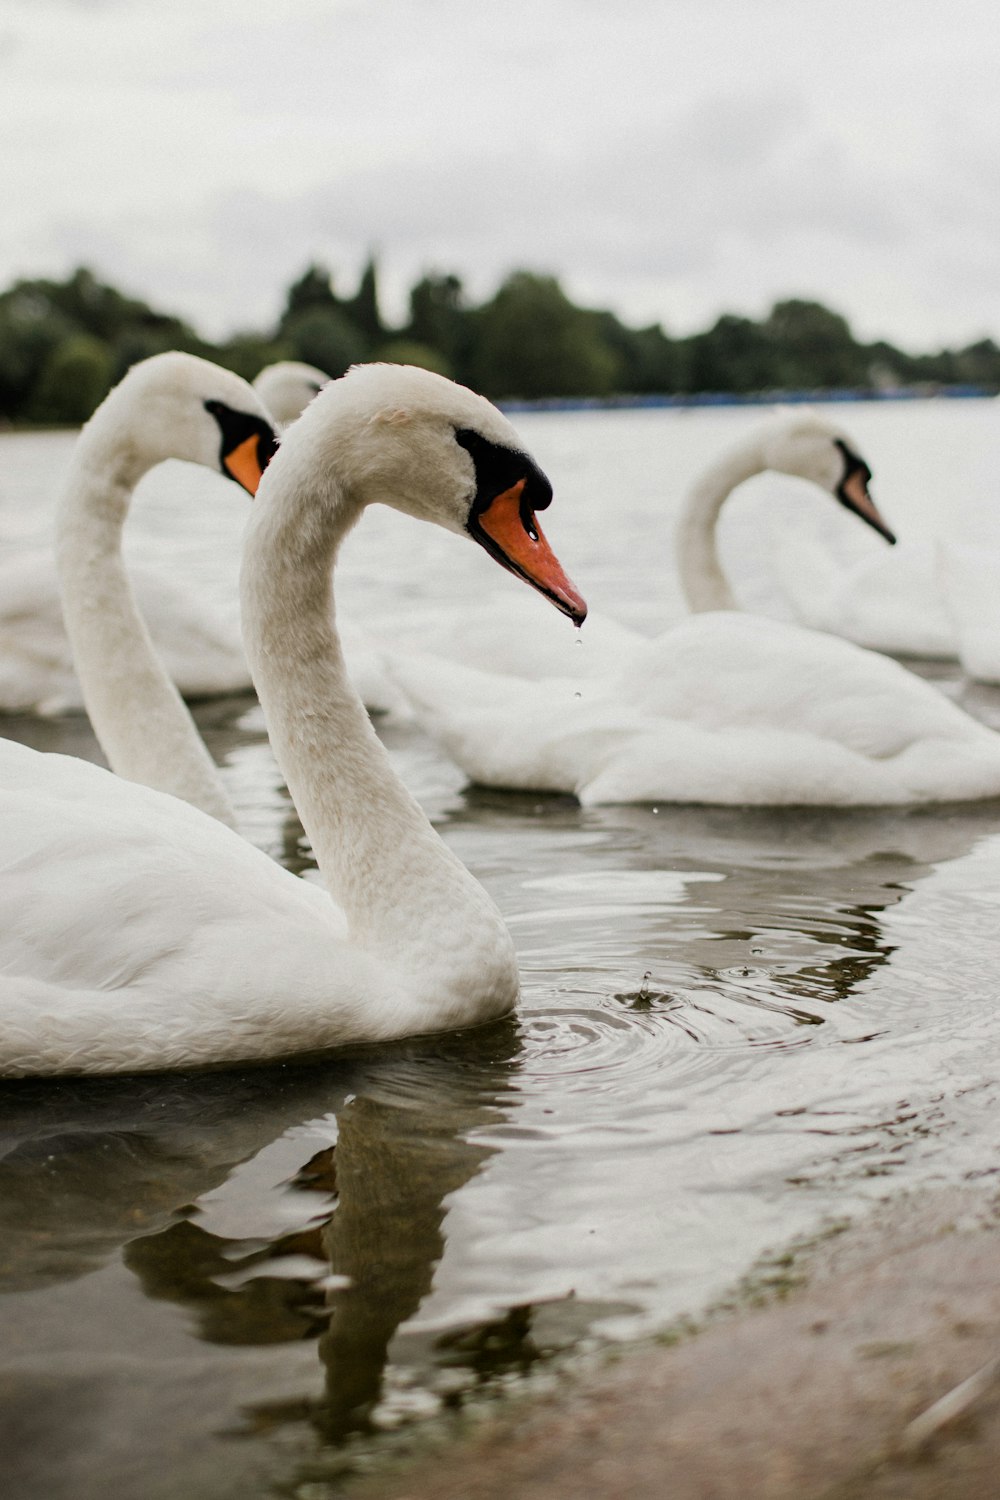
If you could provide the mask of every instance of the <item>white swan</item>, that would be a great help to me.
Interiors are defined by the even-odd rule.
[[[289,433],[265,475],[251,513],[241,584],[247,648],[276,753],[330,893],[297,879],[228,829],[186,804],[79,762],[0,741],[0,1071],[5,1074],[114,1072],[195,1066],[269,1057],[480,1022],[509,1010],[517,997],[517,971],[510,937],[492,901],[437,835],[398,779],[347,679],[333,619],[331,568],[340,542],[368,503],[381,502],[471,537],[578,621],[586,607],[560,569],[534,519],[552,493],[507,420],[483,399],[427,371],[369,365],[328,386]]]
[[[800,477],[826,492],[892,543],[895,539],[868,493],[869,469],[844,431],[808,409],[771,417],[727,449],[699,476],[686,495],[676,526],[676,563],[681,589],[691,611],[734,610],[738,608],[718,550],[718,522],[725,503],[736,488],[756,475],[769,471]],[[577,639],[525,598],[513,612],[482,607],[457,630],[451,625],[424,634],[420,649],[471,666],[530,679],[565,675],[603,678],[617,669],[627,654],[649,638],[607,615],[590,612],[586,631]]]
[[[264,469],[277,447],[265,410],[246,383],[231,373],[194,356],[173,352],[137,363],[103,402],[80,434],[59,510],[57,530],[58,573],[67,635],[90,722],[112,769],[124,778],[173,794],[230,823],[234,821],[216,769],[180,695],[159,658],[135,601],[122,557],[122,532],[134,488],[145,471],[168,457],[177,455],[222,470],[254,495]]]
[[[311,365],[295,361],[280,361],[263,368],[253,381],[253,387],[276,423],[282,428],[295,421],[308,404],[331,378],[326,373]]]
[[[66,504],[79,510],[75,532],[84,556],[96,547],[105,556],[116,554],[131,492],[145,472],[169,457],[184,459],[222,471],[253,492],[266,454],[256,452],[257,437],[272,452],[273,440],[268,413],[245,381],[228,371],[190,355],[169,352],[136,364],[96,411],[80,435],[65,482]],[[0,567],[0,711],[58,713],[84,706],[66,633],[51,548],[13,554]],[[194,698],[246,691],[251,685],[236,622],[152,566],[137,564],[129,570],[140,611],[166,671],[183,696]],[[214,414],[204,403],[216,402]]]
[[[891,552],[872,547],[852,529],[833,529],[829,517],[816,509],[806,526],[777,528],[769,515],[770,529],[772,601],[798,623],[839,634],[863,646],[900,655],[960,662],[968,676],[996,682],[1000,656],[996,580],[1000,570],[1000,551],[997,547],[995,491],[1000,464],[996,414],[1000,407],[994,402],[928,403],[913,409],[911,423],[919,418],[923,434],[918,463],[925,480],[912,499],[915,521],[923,522],[924,538],[905,539]],[[931,496],[949,494],[947,505],[930,506]]]
[[[667,801],[764,805],[801,804],[839,806],[958,800],[1000,795],[1000,738],[897,664],[837,638],[759,617],[710,608],[675,625],[655,640],[624,640],[613,667],[589,678],[573,672],[572,645],[563,656],[571,665],[559,676],[539,677],[530,667],[516,676],[488,673],[427,655],[399,658],[391,668],[420,720],[472,780],[489,786],[574,793],[584,803]],[[714,549],[714,517],[740,471],[753,472],[750,442],[714,466],[690,497],[679,532],[679,564],[692,606],[702,609],[728,601],[728,588]],[[867,494],[868,471],[842,435],[826,438],[825,470],[817,462],[819,425],[811,419],[800,435],[814,477],[833,492],[849,483],[855,509],[883,529]]]
[[[866,540],[848,528],[834,529],[828,516],[816,510],[805,527],[776,527],[771,512],[768,566],[772,597],[760,606],[770,614],[776,605],[786,619],[841,635],[870,649],[960,663],[967,676],[990,683],[1000,682],[1000,551],[996,544],[994,493],[1000,462],[994,402],[968,404],[957,429],[958,412],[946,412],[949,403],[933,405],[920,412],[932,450],[925,450],[921,464],[927,475],[927,494],[941,493],[950,481],[953,489],[947,508],[925,516],[931,533],[925,540],[905,540],[890,552],[868,546]],[[741,603],[751,600],[748,588],[737,586]],[[965,433],[956,447],[956,431]]]

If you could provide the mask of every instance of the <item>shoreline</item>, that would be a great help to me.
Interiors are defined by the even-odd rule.
[[[695,1323],[693,1332],[609,1350],[581,1370],[570,1369],[544,1387],[482,1403],[474,1413],[410,1429],[405,1447],[365,1463],[367,1473],[351,1476],[345,1454],[332,1474],[318,1455],[302,1477],[318,1500],[601,1500],[875,1500],[994,1500],[1000,1484],[1000,1192],[966,1188],[930,1190],[889,1200],[864,1218],[763,1260],[725,1303]]]

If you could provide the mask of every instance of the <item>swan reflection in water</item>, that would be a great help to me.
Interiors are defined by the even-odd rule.
[[[475,1130],[497,1122],[517,1054],[516,1024],[507,1022],[421,1047],[394,1048],[395,1057],[380,1065],[363,1064],[332,1110],[291,1128],[285,1139],[302,1158],[282,1184],[299,1204],[304,1220],[263,1243],[257,1234],[235,1239],[209,1227],[226,1221],[225,1194],[194,1204],[186,1216],[153,1234],[135,1239],[125,1249],[125,1263],[140,1279],[147,1295],[183,1303],[194,1312],[200,1337],[222,1343],[274,1343],[317,1337],[326,1375],[326,1398],[306,1407],[324,1432],[338,1436],[363,1423],[379,1398],[388,1345],[400,1324],[413,1314],[428,1291],[445,1244],[446,1199],[479,1172],[492,1150],[473,1139]],[[257,1413],[258,1420],[281,1420],[282,1409]],[[278,1159],[278,1170],[287,1171],[290,1161]]]
[[[201,1339],[224,1345],[278,1344],[316,1338],[327,1375],[325,1400],[307,1405],[324,1434],[334,1437],[363,1424],[379,1396],[389,1341],[425,1298],[443,1253],[448,1199],[478,1173],[495,1150],[475,1137],[501,1122],[520,1048],[517,1023],[511,1019],[469,1033],[384,1049],[380,1062],[358,1057],[321,1065],[217,1075],[62,1083],[45,1127],[38,1124],[41,1084],[14,1084],[6,1090],[8,1149],[0,1163],[0,1224],[5,1248],[3,1290],[30,1289],[90,1275],[123,1248],[123,1259],[149,1297],[188,1307]]]

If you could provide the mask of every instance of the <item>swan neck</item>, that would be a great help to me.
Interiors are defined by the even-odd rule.
[[[763,464],[758,444],[751,440],[727,452],[699,477],[688,492],[678,523],[676,538],[676,551],[681,584],[690,609],[695,612],[736,609],[737,605],[720,560],[718,548],[718,523],[721,510],[733,490],[762,470]]]
[[[329,893],[346,913],[351,941],[389,960],[421,969],[420,984],[443,996],[474,986],[491,1015],[503,1010],[516,998],[516,976],[509,936],[490,898],[440,839],[397,775],[348,676],[335,623],[332,571],[339,545],[362,509],[329,474],[317,479],[315,465],[298,462],[295,441],[286,439],[258,491],[244,548],[241,587],[245,642],[250,666],[266,718],[272,746]]]
[[[236,820],[215,766],[178,691],[159,660],[129,583],[121,553],[122,531],[136,483],[153,464],[104,429],[110,424],[97,420],[81,434],[59,508],[57,527],[57,564],[65,624],[84,701],[93,729],[113,771],[124,778],[178,796],[231,826]]]

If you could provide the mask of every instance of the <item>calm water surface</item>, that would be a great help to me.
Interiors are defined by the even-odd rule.
[[[412,726],[385,722],[380,729],[397,766],[451,846],[492,892],[518,941],[524,997],[516,1018],[470,1033],[349,1053],[320,1063],[196,1076],[0,1085],[0,1405],[19,1494],[143,1496],[256,1494],[308,1482],[345,1440],[379,1444],[379,1433],[595,1339],[630,1337],[701,1309],[742,1275],[759,1254],[895,1191],[996,1173],[1000,806],[842,813],[682,808],[579,809],[573,801],[474,790]],[[721,442],[752,425],[758,413],[547,414],[518,419],[523,436],[557,487],[547,533],[592,605],[654,631],[681,612],[668,540],[682,488]],[[996,414],[988,402],[838,410],[873,465],[880,505],[903,536],[965,535],[998,543]],[[339,589],[343,616],[406,638],[420,615],[517,591],[475,548],[394,515],[374,514],[347,544]],[[177,465],[149,478],[138,497],[130,544],[231,606],[243,509],[235,486]],[[204,705],[197,716],[253,838],[294,870],[309,870],[309,853],[268,749],[260,712],[251,698]],[[44,539],[70,437],[0,436],[0,535],[13,551]],[[823,525],[850,550],[882,545],[803,487],[760,479],[732,503],[726,542],[736,567],[766,567],[765,523]],[[99,758],[85,720],[0,720],[0,732],[38,746]],[[983,720],[1000,727],[1000,692],[964,685],[953,668],[932,674]]]

